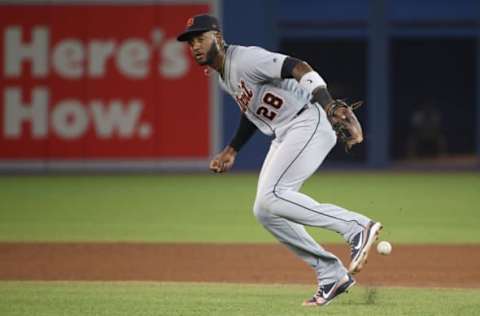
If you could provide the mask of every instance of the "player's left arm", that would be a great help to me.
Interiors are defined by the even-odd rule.
[[[312,101],[320,103],[324,108],[333,101],[325,82],[315,70],[307,63],[301,60],[285,55],[268,51],[258,47],[250,47],[241,57],[241,63],[243,66],[245,74],[255,81],[262,82],[270,80],[281,79],[294,78],[308,91],[312,93]]]
[[[242,51],[238,58],[238,64],[243,66],[240,67],[241,76],[247,77],[252,81],[260,84],[277,79],[282,79],[281,74],[282,67],[285,60],[289,56],[282,54],[269,51],[259,47],[251,46]]]
[[[347,151],[354,145],[363,141],[363,133],[362,128],[355,115],[352,111],[363,103],[359,102],[349,105],[342,100],[336,100],[332,98],[327,88],[327,84],[323,79],[308,63],[292,57],[287,57],[283,62],[281,74],[282,78],[295,78],[305,90],[312,94],[312,102],[320,104],[325,110],[329,120],[340,139],[344,142]]]
[[[311,66],[307,63],[303,61],[296,58],[291,57],[287,57],[283,63],[281,73],[281,77],[285,79],[288,78],[295,78],[298,82],[302,84],[304,88],[312,93],[312,101],[317,102],[325,108],[328,104],[332,102],[333,100],[328,90],[326,83]]]

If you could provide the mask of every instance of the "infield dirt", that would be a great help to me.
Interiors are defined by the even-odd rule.
[[[156,281],[221,282],[256,283],[296,283],[315,284],[314,271],[281,245],[261,244],[154,244],[127,243],[0,243],[0,280],[100,280],[104,281],[121,280]],[[480,245],[394,245],[393,252],[388,256],[381,256],[372,249],[367,265],[357,278],[360,284],[367,286],[457,287],[466,288],[480,288]],[[329,245],[324,246],[341,258],[344,263],[348,263],[348,249],[346,245]]]

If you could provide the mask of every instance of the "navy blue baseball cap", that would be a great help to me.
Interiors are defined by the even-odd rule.
[[[177,38],[178,41],[188,41],[192,35],[198,34],[209,31],[221,31],[217,18],[213,16],[206,14],[200,14],[202,15],[197,15],[188,19],[186,24],[186,28],[183,33],[180,34]]]

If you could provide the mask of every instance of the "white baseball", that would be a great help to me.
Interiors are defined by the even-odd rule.
[[[388,255],[391,253],[392,249],[392,245],[387,241],[382,241],[377,244],[377,249],[378,253],[384,255]]]

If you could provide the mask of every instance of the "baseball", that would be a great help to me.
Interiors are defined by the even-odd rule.
[[[378,253],[384,255],[388,255],[391,253],[392,249],[392,248],[391,244],[387,241],[382,241],[378,243],[377,248]]]

